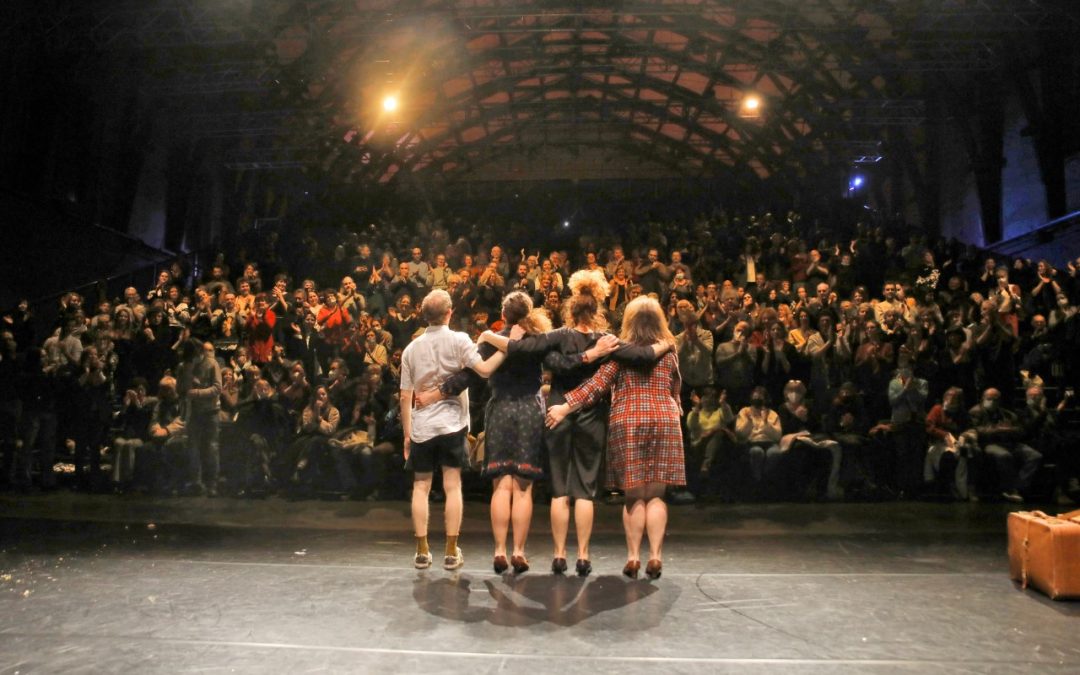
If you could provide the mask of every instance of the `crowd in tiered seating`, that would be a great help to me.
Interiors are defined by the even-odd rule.
[[[672,501],[778,499],[1055,499],[1063,504],[1080,497],[1078,451],[1072,446],[1073,388],[1080,373],[1079,260],[1058,271],[1044,261],[1002,259],[967,246],[876,224],[808,225],[796,214],[735,217],[719,212],[678,223],[645,222],[580,237],[573,248],[507,250],[521,232],[430,219],[338,233],[328,246],[311,237],[290,248],[275,231],[219,256],[207,270],[188,270],[181,260],[161,270],[152,288],[127,288],[121,298],[63,296],[56,325],[35,334],[34,309],[24,302],[0,322],[0,432],[6,485],[13,489],[53,489],[67,463],[75,489],[199,495],[333,495],[362,499],[403,497],[407,489],[396,412],[401,351],[424,326],[417,309],[431,289],[446,289],[453,299],[452,327],[476,335],[501,325],[500,302],[508,291],[523,290],[560,326],[570,273],[589,268],[605,275],[612,289],[603,307],[615,332],[627,302],[640,294],[654,295],[664,306],[678,341],[689,486],[669,495]],[[473,437],[482,433],[482,392],[473,392]]]

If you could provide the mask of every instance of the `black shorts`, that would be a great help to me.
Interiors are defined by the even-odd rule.
[[[418,473],[432,473],[436,466],[455,468],[462,468],[468,465],[468,458],[466,446],[467,429],[463,428],[459,431],[437,436],[423,442],[413,442],[406,468]]]

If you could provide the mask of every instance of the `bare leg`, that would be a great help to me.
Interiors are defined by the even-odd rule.
[[[510,523],[511,511],[512,486],[513,478],[508,475],[497,477],[493,482],[493,491],[491,501],[491,522],[495,545],[494,556],[506,556],[506,546],[507,534]],[[515,538],[516,536],[516,524],[515,526]]]
[[[415,473],[412,494],[411,511],[414,528],[414,534],[418,537],[426,537],[428,533],[429,501],[429,495],[432,483],[432,473]]]
[[[668,518],[667,506],[663,499],[666,485],[657,483],[653,483],[645,488],[645,517],[650,549],[650,560],[662,560],[662,546]]]
[[[554,558],[566,558],[566,541],[568,532],[570,516],[569,497],[554,497],[551,502],[551,524],[554,546]]]
[[[646,526],[646,511],[645,488],[626,489],[623,517],[624,528],[626,536],[628,561],[640,561],[640,547]]]
[[[445,495],[445,519],[446,535],[459,536],[463,515],[463,502],[461,478],[461,470],[457,468],[443,467],[443,487]]]
[[[515,477],[513,481],[513,498],[512,509],[513,531],[513,555],[525,557],[525,547],[530,527],[533,509],[532,488],[533,484],[531,480]],[[505,552],[505,531],[504,533],[503,549]]]
[[[575,502],[574,509],[574,516],[577,536],[578,560],[589,560],[590,556],[589,547],[593,525],[594,517],[594,504],[592,500],[578,498]]]

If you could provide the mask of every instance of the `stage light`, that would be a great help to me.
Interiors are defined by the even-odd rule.
[[[398,101],[395,95],[387,95],[383,100],[382,104],[384,111],[388,112],[392,112],[396,110],[398,106]]]
[[[852,188],[858,188],[862,186],[864,182],[863,176],[855,176],[852,180]]]
[[[563,227],[564,229],[568,229],[570,226],[570,221],[567,220],[563,222]]]
[[[745,111],[752,113],[758,111],[761,105],[761,100],[757,95],[749,94],[743,99],[743,107]]]

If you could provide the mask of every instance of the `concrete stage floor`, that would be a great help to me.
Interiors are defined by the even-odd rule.
[[[63,494],[0,497],[0,673],[60,672],[211,673],[383,672],[436,673],[549,673],[881,672],[1080,673],[1080,603],[1053,602],[1033,591],[1020,591],[1007,577],[1004,506],[906,503],[815,505],[729,505],[673,507],[663,579],[630,581],[620,576],[624,553],[618,506],[601,506],[593,556],[595,574],[586,581],[547,574],[550,552],[547,510],[538,506],[529,548],[534,571],[517,578],[492,573],[486,504],[467,502],[463,542],[467,565],[458,572],[412,570],[408,504],[128,498]],[[436,504],[431,521],[441,533],[441,510]]]

